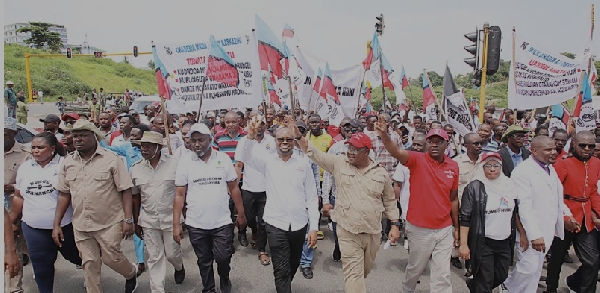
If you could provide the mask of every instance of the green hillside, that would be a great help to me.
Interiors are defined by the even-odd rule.
[[[67,100],[74,100],[79,93],[90,93],[93,89],[102,87],[106,93],[124,93],[126,89],[140,91],[144,93],[152,94],[158,92],[153,71],[149,69],[140,69],[122,62],[117,63],[110,59],[87,57],[75,57],[71,59],[57,57],[55,58],[30,58],[30,67],[33,90],[43,90],[46,97],[65,96]],[[25,69],[25,53],[36,54],[43,54],[47,52],[22,46],[4,44],[4,59],[5,81],[10,79],[14,82],[16,90],[26,92],[27,88]]]

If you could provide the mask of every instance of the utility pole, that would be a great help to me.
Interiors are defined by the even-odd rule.
[[[482,57],[481,83],[480,89],[479,110],[479,117],[480,123],[483,123],[485,107],[485,96],[486,98],[485,91],[486,87],[487,65],[488,46],[489,28],[489,23],[485,22],[483,27],[484,29]]]

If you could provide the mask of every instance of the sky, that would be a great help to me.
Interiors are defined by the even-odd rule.
[[[58,1],[38,0],[4,0],[4,25],[16,22],[41,21],[66,25],[70,44],[82,44],[86,33],[89,44],[109,52],[128,52],[137,44],[139,51],[151,51],[151,42],[170,43],[204,41],[211,35],[226,37],[254,28],[255,14],[259,15],[279,37],[286,22],[294,29],[300,46],[311,54],[329,62],[332,69],[342,69],[362,62],[366,55],[366,42],[372,39],[377,16],[383,12],[386,28],[380,40],[383,51],[396,71],[404,66],[408,77],[416,78],[424,69],[442,74],[447,62],[453,74],[468,73],[472,69],[462,61],[471,56],[462,48],[471,44],[463,35],[483,26],[484,22],[501,27],[503,36],[501,58],[509,60],[511,56],[513,25],[519,34],[526,36],[541,47],[558,52],[566,51],[579,54],[590,37],[591,3],[596,2],[596,11],[600,10],[600,0],[567,0],[428,0],[424,1],[382,0],[359,1],[355,0],[236,0],[214,1],[106,0],[100,1],[62,0]],[[151,56],[141,56],[132,60],[132,64],[139,67],[146,66]],[[600,37],[596,31],[596,40],[593,44],[593,53],[600,55]]]

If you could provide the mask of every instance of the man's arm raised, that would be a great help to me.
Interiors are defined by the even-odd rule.
[[[387,127],[384,116],[380,115],[377,122],[375,126],[375,130],[381,138],[384,145],[387,151],[403,165],[407,163],[409,158],[409,152],[399,147],[396,142],[392,140],[387,132]]]

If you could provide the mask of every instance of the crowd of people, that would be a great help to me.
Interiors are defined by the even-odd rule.
[[[44,132],[36,135],[29,147],[15,141],[16,119],[5,118],[5,292],[21,292],[23,255],[30,259],[39,291],[44,293],[53,291],[54,266],[58,253],[83,271],[87,292],[102,292],[100,269],[103,263],[125,278],[125,292],[135,292],[140,274],[149,271],[151,292],[164,292],[168,263],[173,267],[175,284],[181,284],[186,277],[181,248],[182,241],[189,241],[197,257],[203,292],[217,292],[214,262],[221,292],[231,292],[230,266],[236,238],[241,246],[257,249],[257,265],[272,266],[276,292],[292,292],[292,282],[298,269],[307,280],[313,277],[312,264],[317,241],[325,238],[320,224],[326,220],[333,231],[333,261],[341,261],[346,292],[367,292],[365,279],[371,271],[382,242],[392,247],[402,242],[409,251],[401,292],[412,293],[428,265],[430,292],[452,293],[451,266],[465,270],[467,286],[471,292],[536,292],[541,279],[545,279],[547,292],[557,292],[562,265],[572,244],[582,265],[567,280],[568,287],[575,292],[595,293],[599,266],[600,196],[597,189],[600,176],[600,129],[575,133],[558,129],[550,133],[545,121],[535,121],[531,112],[518,120],[515,112],[507,109],[501,117],[494,117],[495,107],[489,107],[475,132],[460,136],[450,124],[422,118],[409,109],[368,114],[364,108],[354,117],[345,117],[339,125],[329,125],[327,118],[295,108],[290,112],[261,105],[256,109],[227,110],[171,115],[156,104],[147,105],[142,115],[126,108],[100,107],[88,118],[72,113],[44,117]],[[121,240],[133,237],[137,260],[130,262],[120,249]],[[543,263],[547,262],[547,276],[542,276]]]

